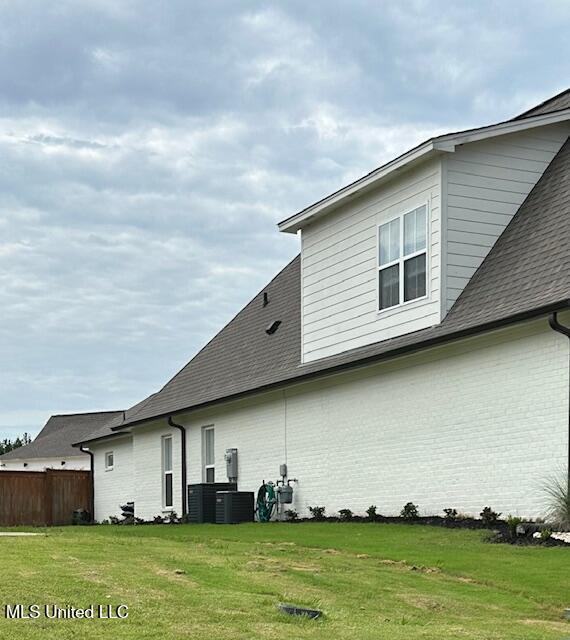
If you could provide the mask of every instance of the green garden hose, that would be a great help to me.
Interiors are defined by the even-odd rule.
[[[269,522],[275,509],[277,501],[276,498],[275,490],[272,484],[263,483],[258,490],[256,508],[257,515],[259,522]]]

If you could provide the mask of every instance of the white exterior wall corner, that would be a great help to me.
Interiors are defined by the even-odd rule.
[[[471,143],[460,146],[442,160],[444,176],[442,187],[442,217],[446,222],[444,229],[445,241],[442,279],[444,284],[443,317],[451,307],[509,222],[570,134],[570,123],[563,122],[538,128]]]
[[[406,171],[389,182],[366,194],[349,200],[337,210],[303,228],[301,236],[302,253],[301,274],[302,330],[302,347],[303,361],[307,362],[434,325],[441,321],[441,215],[441,159],[437,157]],[[428,297],[378,313],[377,270],[377,230],[379,225],[426,203],[429,209],[428,250]]]
[[[125,437],[99,442],[90,443],[90,448],[94,455],[94,519],[99,522],[113,516],[121,516],[120,506],[134,499],[134,468],[133,445],[131,437]],[[105,454],[112,451],[114,455],[114,465],[112,470],[105,470]]]
[[[201,427],[215,425],[216,481],[226,481],[224,455],[226,448],[238,448],[240,490],[256,491],[263,480],[277,479],[280,462],[287,462],[290,477],[298,478],[292,507],[305,516],[309,505],[324,505],[330,514],[346,507],[361,515],[373,503],[382,514],[397,515],[405,503],[413,500],[424,514],[438,514],[448,506],[476,516],[485,505],[501,512],[533,517],[545,514],[545,500],[541,483],[565,463],[568,441],[568,340],[549,329],[545,320],[362,369],[290,388],[287,392],[273,392],[178,418],[187,428],[188,483],[202,482]],[[149,486],[147,514],[156,513],[158,502],[157,491]],[[156,453],[147,449],[142,467],[150,464]]]

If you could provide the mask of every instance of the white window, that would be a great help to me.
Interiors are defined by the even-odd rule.
[[[163,481],[162,485],[163,503],[163,508],[172,508],[173,504],[173,482],[172,459],[172,436],[162,436],[162,459]]]
[[[214,436],[214,429],[213,425],[208,427],[204,427],[202,431],[202,446],[203,468],[203,480],[207,483],[215,483],[215,459]]]
[[[105,470],[108,471],[113,470],[114,466],[114,452],[110,451],[112,452],[106,452],[105,455]]]
[[[425,297],[427,293],[427,205],[423,205],[411,211],[380,226],[378,242],[379,251],[378,260],[378,292],[379,310],[383,310],[417,299]]]

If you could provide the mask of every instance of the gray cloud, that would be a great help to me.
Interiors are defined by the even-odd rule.
[[[507,118],[565,87],[570,11],[567,2],[527,2],[523,13],[515,2],[309,2],[268,3],[221,0],[214,3],[91,1],[4,3],[0,32],[0,434],[39,427],[51,412],[124,408],[160,387],[298,251],[296,239],[277,234],[274,223],[435,133]]]

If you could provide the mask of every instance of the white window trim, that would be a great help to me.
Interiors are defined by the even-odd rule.
[[[202,470],[203,482],[206,483],[207,481],[207,469],[214,469],[214,477],[215,475],[215,425],[209,425],[202,427]],[[214,464],[206,464],[206,432],[210,430],[214,432]]]
[[[166,470],[165,465],[165,441],[169,439],[171,443],[171,460],[173,456],[173,439],[172,434],[167,434],[161,437],[161,459],[162,481],[162,500],[163,510],[170,510],[173,508],[173,504],[166,504],[166,477],[171,475],[172,495],[172,503],[174,503],[174,492],[173,469]]]
[[[409,208],[404,212],[377,224],[376,233],[376,311],[378,315],[393,311],[419,302],[423,302],[430,298],[430,278],[429,274],[430,256],[430,214],[429,201],[425,201]],[[399,228],[400,253],[402,254],[404,247],[404,216],[421,207],[426,206],[426,245],[425,249],[408,254],[390,262],[380,265],[380,227],[388,224],[397,219],[400,221]],[[404,301],[404,263],[408,260],[425,253],[426,257],[426,295],[406,301]],[[386,308],[380,309],[380,292],[379,275],[380,271],[395,265],[399,264],[399,303]]]
[[[105,458],[104,456],[105,464],[105,471],[112,471],[114,468],[114,451],[107,451],[109,452],[105,452]],[[108,465],[108,458],[109,454],[113,456],[113,463],[112,465]]]

